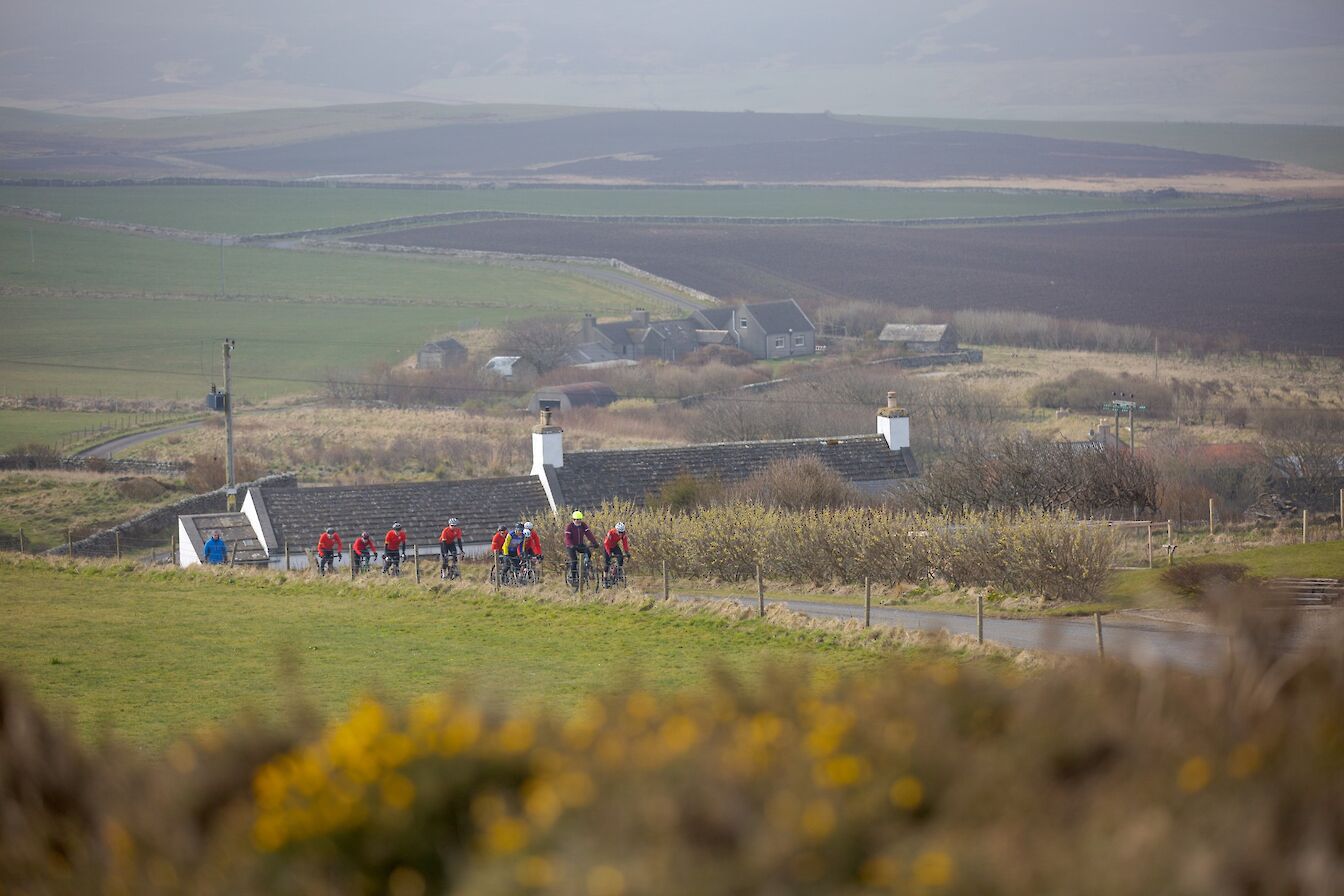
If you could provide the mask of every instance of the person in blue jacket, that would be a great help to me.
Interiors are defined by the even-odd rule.
[[[218,529],[211,533],[211,538],[204,545],[204,561],[209,564],[223,564],[227,558],[227,548],[222,538],[222,534]]]

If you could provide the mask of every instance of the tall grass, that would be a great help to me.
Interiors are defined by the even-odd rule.
[[[1081,525],[1068,515],[981,513],[965,514],[953,524],[941,516],[902,513],[881,507],[853,507],[817,510],[788,510],[747,502],[727,502],[687,513],[667,508],[639,508],[626,504],[585,511],[594,530],[604,532],[619,520],[628,526],[634,555],[632,572],[650,574],[660,571],[663,560],[677,576],[740,582],[755,577],[758,563],[770,578],[818,584],[862,582],[866,578],[885,584],[927,582],[938,577],[956,586],[991,586],[1058,599],[1084,599],[1096,595],[1105,582],[1119,546],[1113,531],[1103,527]],[[539,520],[544,543],[553,550],[563,545],[561,529],[566,518]]]

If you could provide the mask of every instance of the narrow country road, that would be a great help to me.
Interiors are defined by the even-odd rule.
[[[1214,631],[1174,625],[1103,619],[1103,638],[1106,655],[1141,665],[1171,665],[1205,673],[1217,667],[1226,645],[1225,637]],[[1012,648],[1080,655],[1097,655],[1095,626],[1091,618],[1040,618],[1006,619],[985,617],[984,640]],[[971,616],[914,611],[876,606],[872,608],[872,624],[929,632],[945,631],[950,634],[975,635],[977,621]],[[797,599],[767,600],[767,605],[776,604],[815,619],[863,620],[863,606]],[[757,599],[674,593],[672,597],[679,600],[729,599],[754,609]]]
[[[204,419],[174,424],[156,429],[122,436],[77,452],[74,457],[78,459],[96,458],[111,459],[119,453],[142,443],[163,437],[174,433],[199,427],[204,423]]]

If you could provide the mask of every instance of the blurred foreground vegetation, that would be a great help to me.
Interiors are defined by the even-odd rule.
[[[666,695],[631,686],[592,695],[566,714],[501,708],[455,690],[400,704],[365,697],[328,724],[299,707],[278,723],[207,726],[148,758],[111,745],[89,750],[41,711],[12,678],[0,679],[0,877],[16,892],[397,894],[538,892],[574,894],[773,893],[1329,893],[1344,874],[1344,651],[1337,636],[1295,654],[1282,653],[1291,618],[1257,609],[1231,628],[1229,663],[1207,677],[1093,661],[1011,672],[943,663],[895,663],[862,677],[780,666],[754,682],[727,672],[696,688]],[[1228,608],[1253,607],[1254,594],[1223,594]]]

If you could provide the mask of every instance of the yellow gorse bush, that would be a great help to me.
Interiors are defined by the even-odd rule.
[[[1040,594],[1053,599],[1080,599],[1095,595],[1109,576],[1119,545],[1115,532],[1103,526],[1084,525],[1068,515],[1044,513],[967,513],[953,522],[942,516],[901,513],[878,507],[807,510],[785,510],[755,503],[741,502],[714,505],[689,512],[616,504],[585,510],[589,524],[599,538],[619,520],[628,525],[633,553],[632,572],[659,574],[663,560],[676,576],[740,582],[754,577],[759,563],[769,579],[824,584],[835,582],[919,583],[938,578],[957,586],[989,586]],[[569,515],[537,522],[548,550],[558,556],[563,545],[562,529]]]

